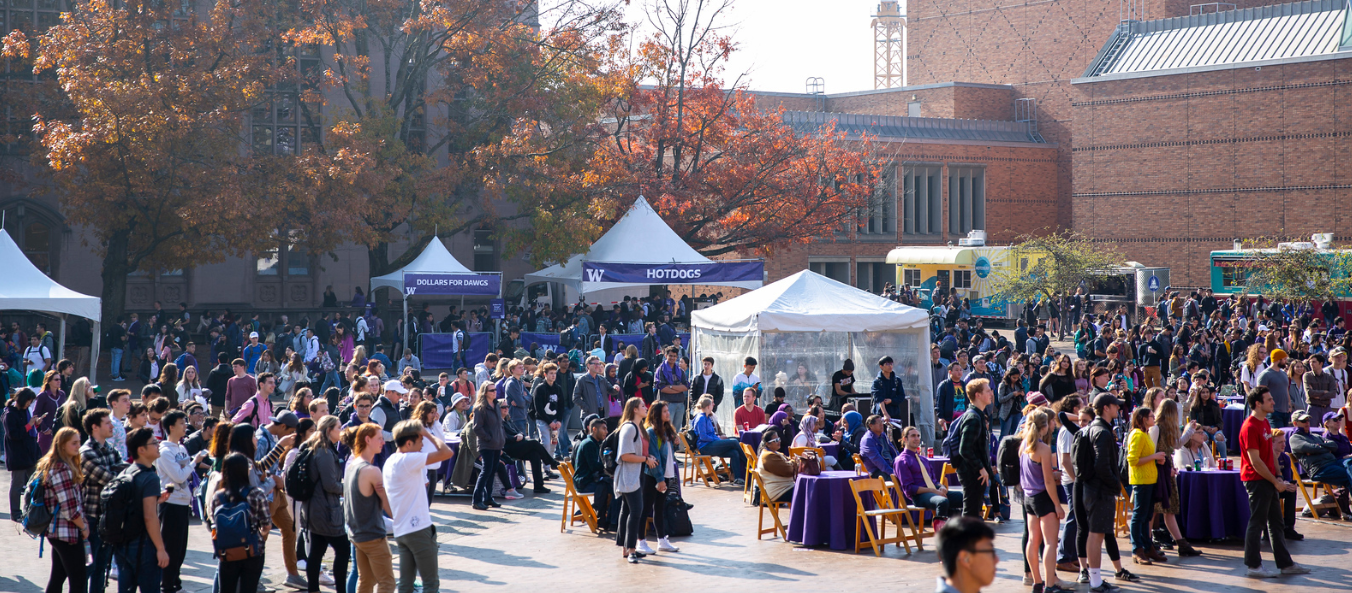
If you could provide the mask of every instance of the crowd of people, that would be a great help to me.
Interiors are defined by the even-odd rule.
[[[205,314],[196,326],[209,336],[202,351],[177,332],[190,324],[190,314],[148,316],[158,332],[146,337],[135,314],[114,329],[114,383],[140,348],[143,389],[100,392],[66,360],[53,361],[46,328],[5,334],[31,344],[5,361],[9,387],[3,423],[11,518],[24,523],[27,504],[40,499],[55,513],[43,533],[52,548],[49,591],[103,591],[111,574],[122,590],[177,592],[193,515],[212,531],[220,590],[252,593],[260,587],[266,538],[280,533],[286,586],[300,590],[435,590],[437,538],[428,509],[437,491],[466,493],[481,512],[522,497],[527,466],[534,495],[549,494],[561,463],[570,462],[577,491],[595,495],[598,518],[630,564],[654,553],[673,553],[671,511],[690,508],[679,495],[679,454],[686,445],[723,462],[738,485],[749,466],[737,433],[754,429],[763,432],[754,469],[771,500],[790,501],[801,464],[787,449],[837,443],[839,454],[814,462],[893,478],[909,503],[932,510],[941,534],[962,531],[955,558],[984,550],[980,520],[1008,521],[1011,507],[1024,510],[1025,582],[1039,593],[1067,590],[1058,572],[1073,572],[1096,593],[1117,588],[1105,580],[1100,556],[1106,548],[1117,582],[1140,580],[1123,565],[1113,530],[1117,498],[1131,496],[1131,561],[1141,565],[1166,562],[1166,548],[1183,557],[1202,553],[1179,532],[1177,472],[1236,455],[1252,510],[1244,552],[1250,577],[1303,573],[1284,545],[1295,533],[1291,467],[1280,427],[1293,426],[1290,453],[1305,476],[1338,487],[1331,513],[1350,518],[1345,492],[1351,487],[1347,354],[1352,341],[1341,319],[1295,306],[1198,293],[1167,296],[1156,316],[1135,325],[1118,313],[1065,318],[1086,309],[1065,299],[1039,304],[1005,337],[962,312],[944,315],[928,362],[908,361],[932,387],[932,402],[908,392],[892,357],[881,357],[870,383],[845,359],[825,394],[809,392],[796,411],[782,385],[763,386],[754,356],[731,378],[718,375],[712,356],[694,362],[671,324],[690,304],[657,296],[604,309],[520,310],[485,359],[426,381],[414,350],[383,354],[390,338],[373,308],[292,324]],[[1225,439],[1219,395],[1242,396],[1248,416],[1234,444]],[[452,313],[445,323],[464,353],[463,332],[480,329],[478,312]],[[522,326],[561,333],[559,350],[520,344]],[[936,446],[954,468],[960,490],[930,471]],[[620,345],[607,338],[609,324],[646,335],[638,344]],[[1073,328],[1075,352],[1056,352],[1049,336]],[[1257,542],[1271,540],[1278,571],[1263,568]],[[719,420],[726,390],[732,394],[732,427]],[[575,410],[583,420],[576,435],[564,426]],[[648,545],[646,517],[651,517],[658,547]],[[397,578],[387,535],[400,553]],[[332,549],[332,572],[320,563]]]

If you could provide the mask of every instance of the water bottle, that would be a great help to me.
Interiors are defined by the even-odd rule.
[[[93,564],[94,560],[92,553],[91,542],[86,538],[83,543],[85,555],[86,555],[86,565],[88,566]]]

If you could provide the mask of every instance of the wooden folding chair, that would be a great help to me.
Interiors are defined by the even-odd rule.
[[[765,534],[778,535],[782,540],[787,540],[786,528],[780,518],[779,509],[790,506],[788,503],[772,501],[758,472],[749,472],[748,484],[754,480],[755,487],[759,492],[759,499],[757,503],[759,511],[757,537],[759,541]],[[764,520],[767,509],[772,518],[774,525],[769,529],[764,528]]]
[[[574,468],[570,462],[562,462],[559,466],[559,473],[565,486],[565,490],[562,517],[561,532],[581,521],[585,522],[594,534],[599,532],[597,515],[589,497],[577,491],[574,480]]]
[[[1121,492],[1121,496],[1116,499],[1116,509],[1114,531],[1116,537],[1130,537],[1130,519],[1132,507],[1130,496],[1123,484]]]
[[[744,482],[744,501],[750,504],[754,504],[752,482],[752,475],[756,473],[758,458],[752,448],[747,443],[740,443],[740,446],[746,459],[746,474]]]
[[[1330,503],[1318,503],[1321,487],[1325,494],[1333,495],[1334,489],[1330,486],[1301,476],[1294,457],[1291,457],[1292,474],[1305,501],[1311,513],[1317,518],[1321,510],[1328,509],[1338,509],[1337,501]]]
[[[910,511],[905,508],[898,508],[893,503],[890,489],[879,477],[850,480],[851,490],[856,503],[856,532],[855,553],[867,546],[872,548],[876,556],[881,556],[881,548],[890,543],[905,546],[908,555],[912,553],[910,543],[911,537],[902,530],[902,520],[896,518],[902,516],[914,526]],[[861,493],[871,493],[874,507],[871,511],[866,509]],[[886,534],[888,522],[897,525],[896,534],[889,538]],[[872,518],[882,519],[878,522],[878,532],[875,536]],[[867,542],[861,541],[859,534],[861,528],[867,537]]]
[[[940,480],[940,484],[945,487],[950,487],[950,482],[948,478],[951,475],[956,476],[956,470],[949,462],[945,462],[942,469]],[[982,507],[982,517],[986,519],[991,519],[992,505],[984,503],[986,492],[981,493],[983,502]],[[964,489],[963,493],[965,498],[969,493]]]
[[[906,515],[901,516],[911,531],[910,539],[916,544],[918,550],[923,551],[923,538],[936,537],[937,533],[932,524],[925,524],[924,517],[928,509],[912,504],[905,495],[899,480],[894,480],[892,487],[894,494],[894,500],[899,507],[910,512]],[[898,529],[903,527],[899,522]]]
[[[677,433],[681,443],[687,450],[686,475],[682,483],[693,485],[695,480],[702,480],[707,487],[711,486],[710,482],[711,478],[714,486],[721,483],[718,472],[714,465],[712,456],[702,454],[688,442],[683,433]],[[728,470],[729,482],[732,478],[730,470]]]

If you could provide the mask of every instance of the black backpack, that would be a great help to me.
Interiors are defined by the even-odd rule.
[[[618,426],[616,431],[609,433],[601,445],[601,457],[603,470],[607,476],[614,476],[618,463],[618,440],[619,430]]]
[[[1020,486],[1020,471],[1019,448],[1022,442],[1021,437],[1016,434],[1002,437],[996,453],[997,470],[1001,483],[1007,487]]]
[[[308,501],[312,498],[318,481],[311,468],[314,455],[312,447],[302,447],[299,451],[295,460],[288,469],[285,476],[285,490],[292,499],[303,502]]]
[[[959,419],[950,424],[947,434],[941,443],[941,452],[952,461],[958,459],[958,435],[960,435],[962,424],[969,414],[964,413]]]
[[[144,522],[142,501],[137,496],[135,480],[138,475],[148,470],[144,469],[138,464],[133,464],[112,479],[102,491],[100,498],[103,513],[100,518],[98,527],[100,536],[105,544],[114,546],[126,544],[137,540],[146,535]]]
[[[1089,428],[1085,427],[1075,433],[1070,452],[1077,480],[1081,482],[1090,482],[1094,477],[1094,455],[1093,444],[1088,436]]]
[[[1126,447],[1124,442],[1124,446],[1119,447],[1119,459],[1118,463],[1119,467],[1119,477],[1121,481],[1121,484],[1126,485],[1130,484],[1129,473],[1130,464],[1128,460],[1128,447]]]

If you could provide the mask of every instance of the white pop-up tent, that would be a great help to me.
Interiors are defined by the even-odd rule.
[[[72,315],[93,320],[93,340],[91,350],[90,382],[94,384],[101,336],[101,299],[76,292],[57,283],[32,264],[6,230],[0,229],[0,269],[4,270],[4,281],[0,283],[0,310],[35,311],[54,314],[60,317],[60,331],[57,352],[52,353],[57,360],[63,356],[66,331],[66,315]]]
[[[402,295],[404,291],[404,273],[457,273],[470,274],[474,273],[458,261],[438,238],[434,237],[417,257],[404,267],[388,274],[371,278],[370,285],[371,291],[384,287],[393,288]]]
[[[635,287],[667,283],[662,281],[629,283],[619,282],[594,282],[584,279],[584,262],[611,264],[711,264],[719,263],[697,252],[682,240],[651,206],[645,198],[640,196],[629,211],[609,230],[593,244],[586,254],[575,255],[562,264],[557,264],[524,276],[526,284],[546,282],[562,283],[582,294],[606,289]],[[758,279],[754,281],[698,282],[702,285],[738,287],[752,289],[759,287],[764,283]]]
[[[742,372],[745,357],[756,357],[763,394],[770,394],[776,386],[786,388],[786,400],[798,414],[804,411],[808,396],[821,395],[826,403],[831,403],[831,377],[848,357],[855,363],[855,392],[866,396],[878,372],[877,361],[885,355],[895,359],[894,371],[901,376],[907,396],[919,396],[919,404],[911,410],[918,424],[933,425],[933,388],[929,366],[930,335],[928,315],[922,310],[898,303],[808,271],[803,271],[749,293],[692,314],[692,360],[713,356],[717,373],[723,378],[727,391],[717,414],[728,426],[740,398],[733,393],[734,376]],[[761,404],[770,401],[768,396],[762,395]]]

